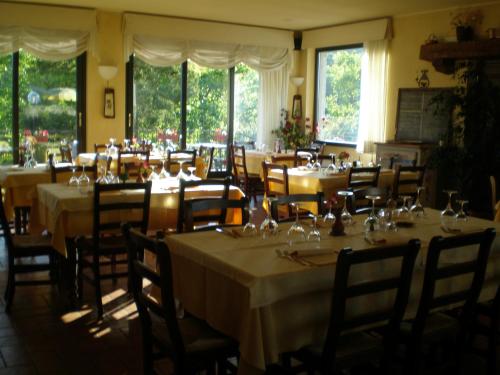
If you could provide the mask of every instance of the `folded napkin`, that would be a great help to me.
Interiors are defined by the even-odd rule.
[[[337,253],[337,251],[330,249],[298,249],[300,250],[288,251],[284,251],[285,254],[288,254],[294,256],[302,256],[300,257],[309,256],[315,256],[333,254]]]

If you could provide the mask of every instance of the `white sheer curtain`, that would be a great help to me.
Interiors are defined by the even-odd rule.
[[[386,40],[364,42],[364,53],[362,61],[361,86],[360,113],[358,136],[356,151],[360,153],[374,153],[375,149],[374,142],[384,142],[386,135],[386,114],[387,92],[388,64],[388,41]]]
[[[259,126],[257,134],[257,143],[266,144],[268,148],[272,148],[272,142],[275,137],[272,133],[273,130],[279,127],[280,113],[281,109],[286,107],[286,97],[288,90],[289,74],[288,67],[285,66],[280,69],[269,71],[264,71],[259,73],[260,84],[259,101]]]

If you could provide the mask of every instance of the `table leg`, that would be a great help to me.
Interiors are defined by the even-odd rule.
[[[15,234],[17,235],[21,234],[21,207],[15,207],[14,210],[14,224]]]
[[[76,248],[75,243],[73,238],[67,238],[66,243],[67,257],[61,262],[62,266],[62,270],[63,279],[61,284],[64,288],[64,293],[67,297],[71,309],[76,307],[76,299],[78,291],[77,284],[76,271],[77,273],[76,264],[77,266],[76,257]]]

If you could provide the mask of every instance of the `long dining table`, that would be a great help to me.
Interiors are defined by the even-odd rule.
[[[276,362],[280,353],[295,350],[305,345],[322,342],[326,332],[337,254],[342,247],[350,247],[355,250],[374,247],[365,240],[363,230],[363,215],[354,219],[357,223],[348,229],[348,235],[336,237],[329,236],[329,228],[321,227],[321,241],[317,243],[304,243],[296,245],[301,252],[313,249],[320,255],[306,257],[312,264],[303,264],[282,256],[276,251],[288,249],[287,230],[290,224],[280,224],[278,235],[263,240],[261,235],[240,235],[235,238],[214,231],[168,236],[165,240],[171,252],[175,295],[190,313],[206,321],[216,329],[238,340],[240,351],[240,373],[262,373],[267,364]],[[423,279],[424,261],[430,240],[434,236],[451,236],[440,228],[440,212],[426,208],[426,218],[416,221],[411,228],[401,228],[396,232],[380,232],[387,244],[403,243],[413,238],[420,238],[421,246],[412,279],[411,291],[406,317],[414,317],[417,308]],[[480,300],[492,298],[499,283],[500,267],[500,240],[496,237],[490,257],[486,277]],[[369,300],[359,300],[349,306],[348,313],[366,312],[386,306],[390,301],[385,294]],[[354,274],[358,280],[368,280],[382,273],[386,276],[397,269],[390,262],[379,267],[359,267]],[[500,232],[500,223],[470,217],[461,229],[462,233],[471,232],[493,227]],[[466,277],[440,283],[437,291],[454,291],[470,282]],[[464,248],[446,256],[445,262],[467,259],[473,253],[470,248]],[[310,228],[305,223],[306,233]]]

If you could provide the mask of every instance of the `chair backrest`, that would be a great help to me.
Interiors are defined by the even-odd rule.
[[[61,162],[70,163],[72,163],[71,147],[69,145],[65,144],[66,145],[61,145],[59,148],[61,156]]]
[[[164,241],[149,238],[139,231],[132,229],[129,224],[124,224],[122,228],[126,240],[128,249],[129,277],[134,299],[139,315],[144,337],[151,347],[153,343],[152,316],[158,316],[165,324],[165,330],[172,344],[172,358],[176,373],[183,374],[182,367],[184,362],[185,348],[177,318],[173,288],[172,270],[170,252]],[[157,271],[145,264],[144,251],[147,250],[156,255]],[[152,297],[148,289],[144,289],[144,280],[148,281],[160,291],[161,303]],[[144,350],[151,350],[150,346]]]
[[[191,189],[199,187],[208,186],[222,186],[222,191],[210,192],[211,193],[206,192],[199,196],[195,196],[191,199],[210,198],[217,198],[228,199],[229,195],[229,189],[231,181],[231,177],[227,177],[223,180],[218,180],[210,179],[193,181],[189,180],[181,180],[180,182],[178,199],[179,199],[178,211],[177,220],[177,233],[182,233],[184,228],[185,213],[184,213],[186,197],[186,189]],[[225,212],[221,212],[220,216],[225,216]]]
[[[271,214],[274,219],[279,222],[289,221],[294,219],[293,211],[290,205],[293,203],[317,203],[317,214],[323,214],[323,199],[324,195],[323,192],[318,192],[315,194],[293,194],[284,196],[280,196],[275,199],[271,200]],[[287,206],[288,212],[288,217],[284,218],[285,219],[279,217],[279,207],[284,205]]]
[[[51,183],[57,183],[68,182],[71,177],[74,169],[75,174],[81,174],[85,170],[86,174],[91,180],[95,181],[97,178],[97,168],[95,164],[91,166],[85,166],[85,169],[82,165],[72,166],[57,166],[52,163],[50,164],[51,178]]]
[[[356,191],[360,191],[370,187],[377,187],[381,168],[379,165],[375,167],[353,167],[349,169],[348,186],[356,195]]]
[[[403,166],[399,165],[396,169],[394,180],[392,195],[395,198],[402,194],[414,197],[417,195],[416,188],[423,185],[424,176],[425,174],[426,166]],[[403,187],[406,191],[410,188],[413,190],[409,191],[401,192]],[[406,174],[403,179],[402,174]]]
[[[238,200],[234,199],[234,200],[218,198],[219,199],[196,199],[185,201],[184,214],[184,232],[202,231],[212,229],[217,226],[225,225],[227,221],[226,218],[228,209],[240,210],[242,219],[241,223],[236,225],[245,225],[248,221],[249,216],[248,211],[248,199],[244,197]],[[195,228],[196,223],[203,223],[203,225]],[[216,213],[212,213],[215,209]]]
[[[492,227],[484,231],[445,238],[438,236],[431,239],[427,255],[423,286],[418,311],[413,323],[412,331],[415,336],[421,336],[423,332],[427,318],[431,310],[451,305],[463,304],[460,314],[461,329],[464,329],[473,319],[475,306],[479,297],[484,280],[488,258],[492,243],[495,237],[495,231]],[[437,282],[447,279],[451,279],[461,275],[472,275],[472,281],[469,286],[458,291],[440,293],[437,297],[435,291]],[[458,255],[462,260],[451,261],[452,252],[464,246],[477,246],[476,254],[471,250],[466,253],[474,255],[473,260],[463,260],[463,254]],[[440,261],[443,254],[447,255],[446,263]]]
[[[265,193],[267,197],[275,197],[285,195],[289,195],[288,172],[288,168],[286,165],[278,164],[271,164],[264,161],[262,163],[262,167],[264,179],[264,185]]]
[[[322,368],[329,373],[334,373],[336,346],[342,332],[369,325],[376,325],[387,324],[386,334],[384,338],[386,346],[394,341],[407,305],[414,265],[421,241],[413,239],[406,244],[381,247],[364,250],[354,251],[349,248],[344,248],[339,253],[336,266],[329,325],[322,355]],[[385,291],[389,292],[396,290],[393,303],[389,305],[384,309],[368,313],[346,317],[347,306],[350,299],[365,298]],[[388,276],[385,272],[379,277],[369,281],[365,281],[349,284],[353,266],[370,264],[374,267],[388,261],[392,262],[401,261],[397,274]]]
[[[196,166],[196,150],[188,150],[170,151],[170,149],[167,153],[167,159],[166,168],[169,173],[172,173],[172,165],[179,165],[179,160],[183,161],[183,168],[189,166]]]
[[[213,177],[213,172],[212,172],[214,153],[215,148],[213,147],[209,147],[201,145],[198,152],[200,157],[203,159],[204,163],[204,167],[206,171],[206,173],[204,173],[205,177],[205,178],[209,178]]]
[[[231,145],[230,148],[231,159],[233,170],[233,175],[236,180],[242,182],[248,180],[248,174],[246,164],[245,146],[241,145]]]
[[[140,228],[141,233],[146,233],[149,221],[150,202],[152,181],[144,183],[94,184],[93,223],[93,240],[95,249],[99,249],[99,240],[103,234],[113,233],[120,229],[121,224],[126,221],[134,228]]]
[[[99,174],[99,172],[104,173],[100,175],[105,177],[110,170],[111,169],[112,157],[104,154],[96,153],[95,156],[94,161],[94,165],[95,165],[97,169],[97,173]]]
[[[314,159],[315,155],[315,154],[320,152],[320,147],[313,147],[311,148],[297,148],[295,149],[294,158],[294,167],[301,166],[306,161],[310,154],[312,159]]]
[[[490,182],[491,196],[491,200],[492,212],[494,218],[496,214],[497,195],[496,182],[495,176],[491,175],[493,176],[490,176]]]
[[[138,177],[140,173],[140,169],[145,163],[149,165],[149,158],[150,154],[149,150],[130,150],[124,151],[126,150],[118,149],[117,172],[117,176],[121,176],[125,169],[129,177]],[[131,158],[133,159],[126,160],[126,158]]]
[[[7,251],[13,251],[13,244],[11,230],[9,224],[9,222],[6,215],[4,206],[2,193],[2,189],[0,189],[0,223],[2,228],[3,234],[7,248]]]

